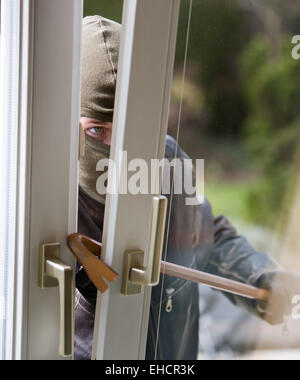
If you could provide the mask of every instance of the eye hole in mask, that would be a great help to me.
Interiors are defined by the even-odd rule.
[[[79,183],[81,188],[92,198],[102,204],[105,204],[106,196],[106,189],[108,177],[108,166],[102,171],[97,170],[97,166],[100,160],[108,160],[110,157],[110,146],[106,145],[95,138],[83,132],[84,134],[84,155],[81,155],[80,160],[80,172]],[[104,182],[103,188],[99,188],[99,183],[98,181],[99,177],[107,179]],[[97,187],[97,182],[98,184],[98,190]]]
[[[95,127],[88,129],[88,133],[87,134],[95,136],[95,138],[102,139],[104,139],[106,135],[105,130],[105,128],[101,127]]]

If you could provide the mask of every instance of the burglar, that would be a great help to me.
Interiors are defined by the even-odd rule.
[[[300,294],[300,282],[297,276],[286,272],[266,254],[256,252],[246,239],[240,236],[226,218],[221,216],[214,219],[210,205],[207,201],[199,206],[185,206],[185,195],[173,195],[169,236],[167,246],[167,261],[270,290],[272,294],[270,304],[247,299],[233,295],[227,295],[233,303],[247,310],[272,324],[282,324],[284,316],[290,313],[293,294]],[[85,154],[80,161],[79,218],[79,232],[93,239],[101,241],[102,237],[105,203],[105,196],[99,194],[96,189],[96,183],[101,173],[96,171],[97,162],[104,158],[109,158],[111,140],[120,35],[120,25],[98,16],[84,18],[83,27],[82,96],[81,103],[81,124],[85,132],[86,140]],[[152,290],[152,294],[146,358],[164,360],[190,360],[197,359],[198,349],[199,297],[198,285],[187,281],[166,276],[165,280]],[[75,360],[91,360],[91,355],[97,290],[86,274],[83,268],[78,266],[76,278],[75,337]],[[172,161],[176,156],[182,159],[188,158],[173,139],[167,135],[165,157]]]

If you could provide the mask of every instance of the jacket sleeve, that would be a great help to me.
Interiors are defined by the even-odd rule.
[[[223,216],[219,216],[214,221],[214,243],[207,268],[207,272],[233,280],[251,285],[256,286],[260,277],[265,273],[280,270],[279,265],[267,254],[258,252],[253,248],[245,238],[239,235],[228,219]],[[260,317],[264,317],[257,307],[258,304],[256,300],[251,300],[241,297],[225,293],[228,298],[236,305],[245,309],[255,314]]]
[[[220,216],[214,219],[210,203],[206,200],[201,206],[197,208],[197,214],[201,220],[201,228],[198,228],[199,223],[194,223],[195,237],[195,241],[199,242],[198,249],[196,254],[197,266],[198,270],[202,270],[223,277],[251,285],[258,286],[263,274],[272,272],[276,272],[281,269],[271,257],[264,253],[257,252],[244,237],[240,236],[227,218]],[[178,201],[176,206],[172,205],[174,212],[171,227],[175,230],[169,235],[174,237],[174,242],[177,246],[177,248],[185,242],[188,247],[187,237],[192,229],[190,219],[183,218],[184,212],[180,212],[184,206],[182,201],[182,197],[177,197]],[[265,318],[257,301],[224,293],[235,305],[242,307],[255,314],[263,318]],[[176,141],[172,137],[168,136],[166,142],[166,158],[173,159],[175,156],[183,159],[188,157],[184,151],[178,146]],[[176,254],[176,262],[180,264],[178,254]],[[179,250],[184,252],[184,248]]]

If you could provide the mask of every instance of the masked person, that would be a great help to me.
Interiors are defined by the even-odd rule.
[[[267,289],[271,291],[272,297],[269,305],[233,295],[227,295],[233,303],[264,319],[273,324],[283,323],[283,319],[291,310],[291,301],[294,294],[300,294],[299,277],[286,272],[266,254],[257,252],[234,228],[223,215],[214,219],[210,205],[207,201],[199,206],[185,206],[186,195],[173,194],[171,213],[169,237],[165,244],[167,248],[167,261]],[[117,67],[121,25],[98,16],[84,18],[83,26],[83,46],[81,123],[86,135],[85,155],[80,160],[79,218],[79,232],[101,242],[103,226],[105,205],[105,196],[97,192],[97,180],[102,173],[97,171],[96,167],[99,160],[109,158],[117,74]],[[163,283],[153,289],[152,293],[146,359],[175,360],[196,359],[198,351],[199,293],[197,284],[167,276]],[[86,274],[82,267],[78,267],[76,277],[75,340],[75,360],[90,360],[91,356],[97,290]],[[165,156],[170,160],[175,159],[175,151],[180,159],[189,158],[171,137],[167,136]],[[162,311],[159,318],[160,307]]]

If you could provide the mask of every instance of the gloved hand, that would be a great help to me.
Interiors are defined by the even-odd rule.
[[[296,296],[300,296],[300,276],[291,272],[283,271],[279,271],[277,272],[267,272],[260,277],[257,283],[258,287],[269,290],[271,293],[270,301],[266,302],[258,301],[257,306],[258,311],[265,320],[273,325],[283,324],[284,318],[291,315],[292,310],[295,306],[292,299]]]

